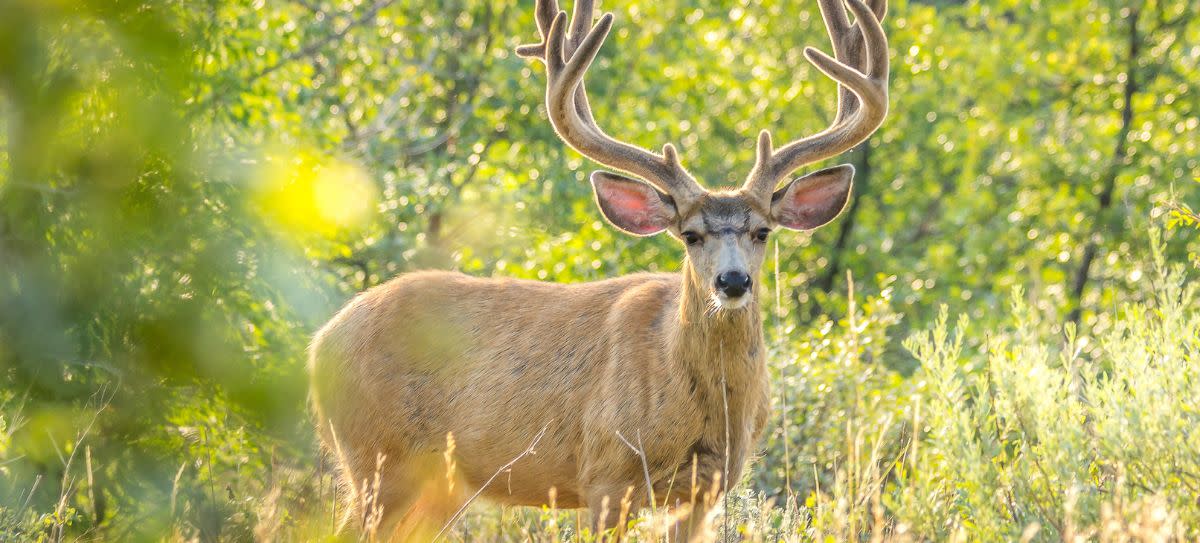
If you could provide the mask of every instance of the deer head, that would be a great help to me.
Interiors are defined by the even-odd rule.
[[[811,47],[805,49],[805,57],[839,85],[837,116],[826,130],[775,149],[768,131],[762,130],[758,139],[756,163],[743,186],[735,189],[707,190],[681,165],[675,148],[668,142],[660,154],[611,138],[595,122],[582,79],[612,27],[613,15],[605,12],[593,26],[594,0],[577,0],[569,27],[566,13],[559,11],[556,0],[538,0],[535,17],[543,42],[517,48],[519,55],[542,60],[547,72],[546,107],[553,126],[563,141],[590,159],[628,175],[597,170],[590,177],[601,212],[616,227],[633,235],[648,236],[666,231],[687,245],[686,273],[710,293],[717,308],[736,309],[747,306],[754,296],[754,281],[765,257],[765,244],[772,229],[813,230],[833,220],[846,205],[852,185],[853,166],[841,165],[811,173],[776,188],[783,179],[805,165],[841,154],[868,138],[881,125],[888,109],[888,48],[881,22],[886,11],[886,0],[818,0],[834,51],[834,58]],[[847,5],[856,22],[851,23],[845,9]]]

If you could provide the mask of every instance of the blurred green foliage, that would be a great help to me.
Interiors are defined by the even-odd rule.
[[[65,539],[86,533],[116,540],[245,539],[281,524],[308,538],[298,516],[328,507],[331,483],[315,456],[305,412],[304,348],[312,331],[352,294],[408,270],[433,267],[553,281],[585,281],[646,269],[677,270],[682,252],[669,238],[626,238],[603,224],[584,179],[592,166],[557,140],[544,114],[542,69],[514,57],[513,46],[533,39],[532,5],[511,0],[254,0],[0,0],[0,386],[0,538]],[[1114,308],[1163,300],[1149,250],[1152,223],[1186,224],[1200,196],[1200,69],[1200,16],[1190,0],[896,1],[886,21],[893,55],[891,117],[873,139],[845,159],[858,167],[854,200],[843,218],[814,234],[777,234],[778,258],[770,258],[768,334],[774,349],[777,421],[749,489],[803,505],[817,487],[854,489],[844,466],[880,464],[902,453],[927,379],[959,380],[920,347],[914,357],[898,341],[937,322],[939,311],[966,315],[963,356],[1038,358],[1012,345],[1054,344],[1070,328],[1077,338],[1140,336],[1173,341],[1148,315],[1121,316]],[[835,90],[800,54],[804,45],[827,46],[816,1],[662,0],[648,4],[612,1],[618,24],[588,77],[595,115],[609,132],[648,147],[675,142],[689,168],[710,187],[740,183],[753,162],[753,136],[764,127],[786,140],[819,131],[833,114]],[[998,440],[976,435],[970,426],[991,421],[976,403],[962,421],[926,418],[948,454],[928,461],[930,477],[953,472],[951,446],[969,447],[980,464],[1023,448],[1075,447],[1078,441],[1043,442],[1057,427],[1021,428],[1021,390],[1012,389]],[[1016,538],[1024,521],[1055,522],[1058,512],[1029,513],[1005,525],[967,501],[933,513],[914,512],[898,501],[888,510],[929,537],[944,536],[967,520]],[[1107,353],[1092,339],[1071,355],[1108,371],[1136,355],[1136,344],[1119,342]],[[1177,262],[1198,251],[1194,231],[1168,231],[1160,259]],[[1122,409],[1119,382],[1079,378],[1090,394],[1110,394],[1087,409]],[[1044,504],[1062,481],[1046,479],[1020,491]],[[1022,326],[1010,326],[1009,295],[1019,285]],[[978,388],[982,363],[954,361]],[[945,497],[945,480],[922,479],[917,488]],[[1060,393],[1047,408],[1083,409]],[[989,387],[1009,386],[1021,377],[998,373]],[[858,305],[848,295],[847,276],[858,278]],[[885,471],[889,480],[920,478],[920,473]],[[1095,507],[1095,496],[1082,495],[1078,507]],[[1112,431],[1112,439],[1154,440]],[[846,437],[845,427],[874,432]]]

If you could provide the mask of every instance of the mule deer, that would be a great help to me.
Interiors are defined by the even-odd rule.
[[[670,143],[658,154],[609,137],[596,123],[582,80],[611,28],[614,16],[606,12],[593,26],[593,0],[577,0],[571,23],[553,0],[538,0],[535,13],[542,43],[520,47],[517,53],[543,62],[547,72],[546,110],[560,138],[586,157],[633,177],[597,170],[590,178],[602,214],[618,229],[642,237],[667,231],[686,245],[681,273],[642,273],[591,283],[566,285],[506,279],[482,279],[449,272],[409,273],[359,295],[317,333],[310,350],[311,400],[322,443],[336,457],[346,491],[346,522],[373,518],[384,537],[430,537],[475,491],[504,504],[541,505],[553,498],[559,508],[590,508],[595,530],[616,526],[622,499],[633,507],[690,505],[681,531],[700,537],[707,507],[739,476],[766,422],[770,405],[757,281],[771,229],[811,230],[832,221],[847,204],[854,169],[846,164],[818,171],[776,188],[780,181],[804,165],[843,153],[866,139],[881,125],[887,110],[888,49],[882,23],[887,0],[818,0],[836,57],[806,47],[807,60],[839,84],[838,110],[827,130],[776,149],[767,130],[758,135],[756,163],[740,189],[706,190],[684,169]],[[453,435],[453,455],[448,454],[447,434]],[[506,471],[495,484],[487,484],[498,471]],[[448,477],[447,459],[457,464]]]

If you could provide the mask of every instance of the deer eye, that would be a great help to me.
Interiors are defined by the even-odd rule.
[[[691,246],[699,244],[702,240],[701,236],[695,232],[691,231],[686,231],[681,234],[684,240],[687,245]]]
[[[753,239],[758,242],[766,242],[771,231],[771,230],[767,228],[762,228],[753,233]]]

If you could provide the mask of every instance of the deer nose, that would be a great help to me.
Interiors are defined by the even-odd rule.
[[[716,279],[716,288],[728,296],[732,298],[740,297],[750,289],[752,282],[749,275],[740,271],[728,271],[719,274]]]

